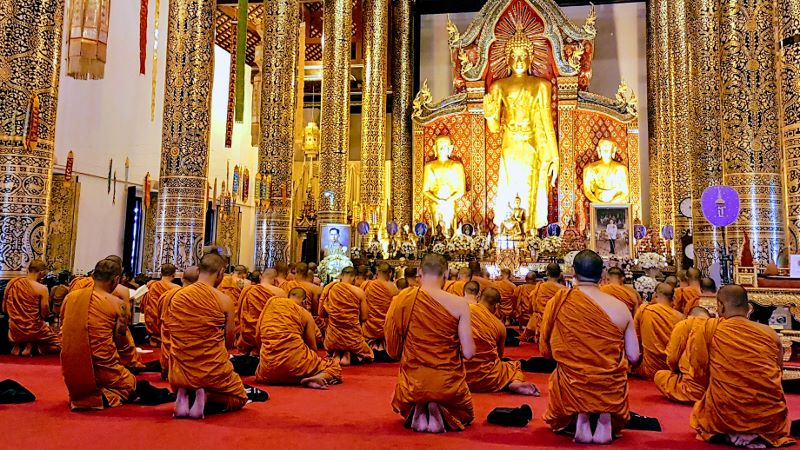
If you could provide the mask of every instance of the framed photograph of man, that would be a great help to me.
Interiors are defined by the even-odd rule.
[[[590,210],[590,248],[597,252],[601,257],[608,258],[612,257],[621,258],[630,258],[633,254],[633,222],[631,218],[631,209],[630,204],[592,204]]]
[[[320,254],[322,258],[338,253],[349,257],[351,244],[351,230],[349,225],[345,224],[325,224],[320,227]]]

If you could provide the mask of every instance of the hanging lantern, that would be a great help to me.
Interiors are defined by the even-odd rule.
[[[89,79],[96,80],[103,79],[109,27],[110,0],[71,0],[69,12],[68,66],[67,71],[68,76],[83,80]]]

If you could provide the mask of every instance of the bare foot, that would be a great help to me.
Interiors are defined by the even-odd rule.
[[[540,391],[533,383],[513,381],[508,385],[508,388],[512,393],[520,395],[535,396],[540,396]]]
[[[611,444],[612,440],[612,427],[610,415],[609,413],[602,413],[599,417],[592,441],[593,443],[603,445]]]
[[[574,439],[574,443],[583,443],[585,444],[592,443],[592,435],[589,417],[587,413],[579,413],[576,422],[576,429]]]
[[[29,342],[30,343],[25,343],[20,353],[21,356],[26,356],[24,357],[32,356],[33,348],[33,344]]]
[[[759,442],[755,442],[759,436],[751,434],[731,434],[726,436],[729,443],[737,447],[746,448],[766,448],[765,444]]]
[[[194,419],[204,419],[204,410],[206,402],[206,394],[203,388],[199,388],[195,393],[195,400],[189,412],[189,416]]]
[[[11,351],[11,355],[16,356],[20,356],[21,350],[20,344],[14,344]]]
[[[428,427],[427,431],[433,433],[444,433],[445,431],[444,421],[442,415],[440,407],[437,403],[432,402],[428,404]]]
[[[174,410],[174,418],[185,418],[189,416],[189,398],[186,389],[180,388],[176,394],[176,398]]]
[[[300,384],[304,387],[312,389],[327,390],[328,388],[328,383],[326,378],[322,374],[318,374],[311,377],[306,378],[301,380]]]
[[[412,420],[411,427],[415,432],[427,432],[428,430],[427,406],[422,404],[416,404],[414,408]]]
[[[348,352],[342,352],[341,354],[340,365],[343,366],[349,366],[351,363],[351,354]]]

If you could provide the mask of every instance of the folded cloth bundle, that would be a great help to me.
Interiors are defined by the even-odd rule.
[[[552,373],[555,369],[557,365],[556,361],[552,359],[548,359],[540,356],[541,357],[532,357],[526,360],[520,360],[521,368],[524,372],[539,373]]]
[[[657,418],[653,418],[640,415],[634,412],[631,412],[629,421],[624,428],[632,430],[649,431],[661,432],[662,430],[659,420]]]
[[[36,401],[36,397],[31,392],[14,380],[7,379],[7,380],[0,381],[0,404],[16,404]]]
[[[241,376],[251,376],[255,375],[256,370],[259,364],[259,358],[255,356],[236,355],[230,358],[232,364],[234,369],[234,372]]]
[[[136,392],[138,397],[137,401],[139,404],[151,406],[174,402],[176,398],[176,395],[165,388],[158,388],[150,384],[150,382],[145,380],[138,380],[136,387]]]
[[[491,411],[487,418],[488,423],[498,425],[520,427],[526,426],[533,419],[533,412],[530,406],[526,404],[524,404],[517,408],[499,407]]]

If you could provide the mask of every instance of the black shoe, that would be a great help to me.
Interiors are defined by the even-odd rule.
[[[488,423],[496,425],[520,427],[524,427],[533,419],[533,412],[530,406],[524,403],[520,408],[496,408],[488,415],[487,419]]]

